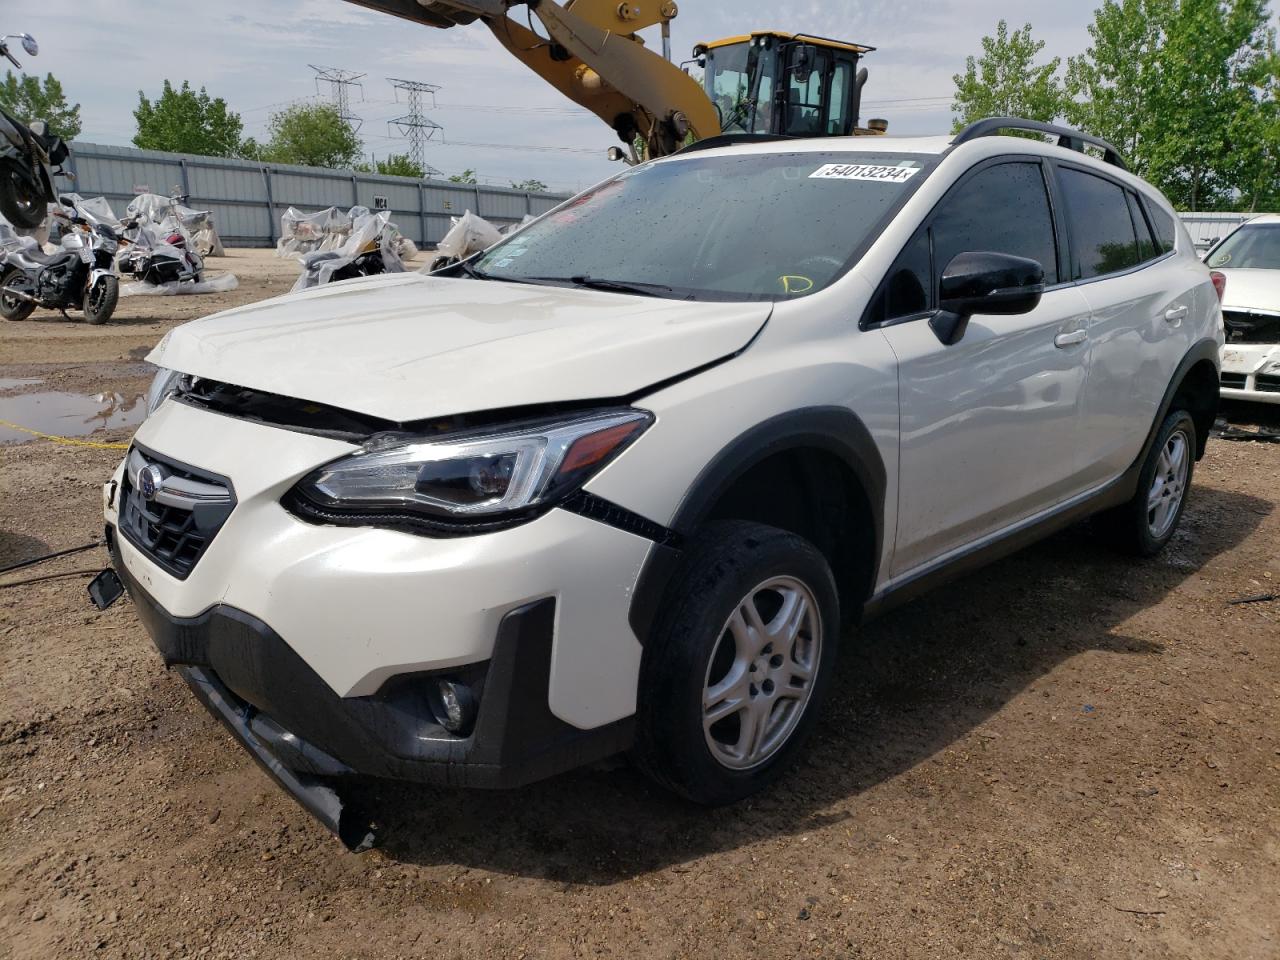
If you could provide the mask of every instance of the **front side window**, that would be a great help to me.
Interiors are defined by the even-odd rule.
[[[1232,233],[1208,258],[1208,265],[1212,268],[1258,269],[1280,270],[1280,224],[1243,225]]]
[[[1044,269],[1046,285],[1058,282],[1056,245],[1053,222],[1041,166],[1034,162],[1000,163],[986,168],[964,182],[943,201],[932,221],[935,287],[950,259],[963,252],[984,251],[1008,254],[1037,260]]]
[[[474,265],[483,275],[502,280],[587,286],[610,280],[644,288],[640,291],[679,299],[762,300],[790,299],[821,290],[849,269],[882,224],[926,177],[937,159],[929,156],[845,151],[777,154],[689,154],[634,167],[577,198],[489,250]]]
[[[989,167],[962,181],[943,201],[895,261],[868,309],[866,323],[882,323],[916,316],[935,308],[941,275],[952,258],[963,252],[985,251],[1004,253],[1036,260],[1044,267],[1046,285],[1058,282],[1057,249],[1053,222],[1041,166],[1035,162],[1008,162]]]
[[[1059,173],[1071,235],[1075,278],[1089,279],[1130,269],[1141,262],[1136,233],[1129,211],[1124,188],[1110,180],[1070,168],[1061,168]]]

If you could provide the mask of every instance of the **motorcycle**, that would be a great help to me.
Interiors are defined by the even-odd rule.
[[[11,224],[28,229],[37,227],[45,219],[47,205],[56,199],[54,176],[72,176],[61,167],[69,158],[69,149],[62,139],[49,133],[43,120],[34,121],[28,126],[0,107],[0,211]],[[19,39],[24,50],[33,57],[38,54],[38,45],[32,35],[25,34],[0,37],[0,54],[20,70],[21,64],[10,51],[7,40]]]
[[[91,223],[77,212],[72,198],[65,196],[58,200],[70,213],[58,211],[54,215],[67,223],[60,250],[50,256],[35,248],[9,250],[0,261],[0,317],[12,321],[25,320],[37,306],[62,311],[65,317],[67,308],[82,309],[86,322],[99,325],[109,319],[118,303],[119,281],[112,264],[118,247],[118,236],[113,228],[103,223]]]
[[[199,254],[188,245],[187,238],[175,220],[168,218],[160,225],[146,221],[140,216],[134,216],[122,221],[123,236],[119,239],[128,247],[119,260],[120,269],[137,280],[156,286],[172,283],[201,282],[204,264]],[[186,197],[173,197],[172,201],[176,204],[186,201]]]
[[[298,258],[302,266],[302,271],[291,292],[300,291],[332,282],[390,272],[404,272],[404,265],[395,249],[396,230],[389,222],[390,215],[388,211],[373,213],[364,208],[352,208],[353,218],[351,233],[337,250],[309,252]]]

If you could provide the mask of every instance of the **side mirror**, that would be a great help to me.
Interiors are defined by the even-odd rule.
[[[1015,315],[1027,313],[1037,308],[1044,290],[1044,270],[1039,261],[995,252],[965,252],[957,255],[946,265],[941,278],[939,296],[939,311],[928,323],[943,345],[952,345],[963,337],[970,317],[975,314],[1000,315]]]
[[[24,33],[21,38],[23,48],[29,56],[37,56],[39,51],[38,43],[32,35],[28,33]]]
[[[69,195],[59,195],[58,200],[59,204],[65,207],[73,209],[75,206],[75,198]]]
[[[793,76],[799,84],[808,84],[816,58],[816,50],[812,45],[802,44],[795,48],[792,65]]]

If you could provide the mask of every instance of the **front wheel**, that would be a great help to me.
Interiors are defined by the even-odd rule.
[[[112,315],[118,303],[119,285],[117,277],[110,275],[102,277],[86,292],[83,304],[83,310],[86,322],[93,325],[105,323]]]
[[[44,220],[47,213],[45,199],[42,193],[34,188],[21,174],[10,165],[0,171],[0,211],[9,222],[16,226],[31,229],[38,227]]]
[[[16,284],[25,278],[25,274],[18,268],[12,267],[0,273],[0,316],[9,321],[21,321],[27,319],[35,309],[36,304],[3,291],[12,284]]]
[[[1138,486],[1134,497],[1127,503],[1104,513],[1100,519],[1104,535],[1115,547],[1123,552],[1143,557],[1153,556],[1165,547],[1176,531],[1185,508],[1186,496],[1191,484],[1197,447],[1196,426],[1190,414],[1184,410],[1174,410],[1165,418],[1140,471]]]
[[[811,730],[835,665],[840,621],[835,583],[826,559],[812,544],[797,535],[756,523],[732,521],[714,525],[691,545],[665,596],[642,662],[637,721],[636,761],[656,781],[695,802],[714,805],[737,801],[766,787],[790,766]]]

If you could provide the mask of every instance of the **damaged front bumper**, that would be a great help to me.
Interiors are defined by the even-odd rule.
[[[1220,382],[1220,394],[1224,398],[1274,404],[1280,404],[1280,344],[1228,343],[1222,350]]]
[[[121,559],[117,532],[106,527],[114,568],[131,596],[137,613],[167,665],[176,668],[196,695],[275,780],[352,851],[373,845],[377,833],[372,818],[352,807],[347,797],[351,778],[358,775],[467,787],[512,788],[626,751],[633,741],[633,717],[584,731],[552,715],[547,698],[556,615],[555,598],[535,600],[507,613],[500,622],[490,661],[459,668],[394,676],[370,696],[340,697],[269,625],[234,607],[219,603],[194,618],[171,615],[145,590]],[[473,727],[465,736],[449,733],[435,717],[428,695],[430,685],[443,673],[467,682],[479,702]]]

